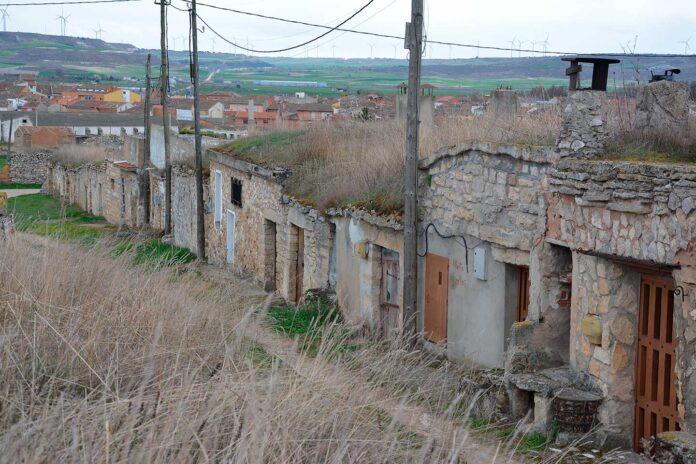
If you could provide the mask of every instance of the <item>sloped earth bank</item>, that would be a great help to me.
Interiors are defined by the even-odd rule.
[[[421,373],[415,379],[428,377],[416,351],[350,338],[351,350],[341,349],[347,339],[327,336],[314,357],[297,349],[301,342],[269,328],[264,312],[272,300],[253,284],[214,267],[202,265],[135,267],[127,255],[113,256],[113,243],[87,247],[21,233],[0,247],[0,445],[0,462],[431,462],[480,463],[537,462],[636,462],[621,456],[583,457],[579,451],[560,458],[560,453],[522,455],[515,452],[517,434],[502,441],[470,431],[460,407],[446,408],[452,376],[443,376],[445,388],[429,377],[420,390],[402,386],[422,381],[408,378],[408,371]],[[440,374],[439,368],[432,368],[432,377]]]

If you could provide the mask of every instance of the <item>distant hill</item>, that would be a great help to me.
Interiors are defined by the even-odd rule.
[[[322,58],[252,57],[238,54],[201,52],[200,57],[201,71],[210,77],[205,85],[206,89],[233,89],[242,93],[273,94],[277,92],[307,91],[313,94],[333,95],[339,93],[336,88],[348,88],[352,91],[373,90],[383,92],[394,92],[395,86],[406,79],[408,62],[404,59],[370,58],[349,59],[335,58]],[[134,77],[143,82],[147,53],[152,54],[152,65],[155,70],[159,65],[160,50],[140,49],[130,44],[107,42],[99,39],[14,32],[0,32],[0,74],[34,71],[43,79],[86,81],[95,79],[119,81],[126,77]],[[453,59],[424,59],[423,64],[423,81],[437,86],[439,94],[485,93],[500,85],[509,85],[516,89],[525,90],[538,85],[565,85],[567,81],[564,71],[568,64],[555,55],[534,57]],[[619,57],[623,63],[611,66],[610,87],[620,87],[633,80],[635,66],[639,67],[642,82],[649,78],[649,66],[668,65],[683,69],[678,80],[696,81],[696,58],[647,56],[637,59],[633,57]],[[171,75],[186,84],[189,71],[189,55],[187,51],[170,51]],[[257,81],[308,81],[326,83],[325,89],[295,87],[291,88],[259,87]],[[589,73],[583,73],[583,79],[589,79]]]

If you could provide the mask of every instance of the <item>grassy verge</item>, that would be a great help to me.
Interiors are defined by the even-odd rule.
[[[14,197],[8,200],[8,210],[15,215],[15,221],[19,227],[24,226],[25,230],[32,222],[38,221],[91,216],[72,205],[66,205],[49,195],[43,194],[31,194]]]
[[[7,159],[6,156],[2,155],[4,156],[0,156],[0,171],[5,167],[7,163]],[[0,143],[0,147],[1,147],[5,144]]]
[[[184,248],[165,243],[160,239],[153,239],[140,243],[127,242],[117,245],[114,251],[114,255],[119,256],[127,252],[133,253],[133,264],[140,265],[153,266],[157,267],[171,265],[186,264],[196,259],[196,255]]]
[[[320,351],[330,356],[342,353],[357,351],[360,345],[347,342],[348,331],[340,325],[341,317],[339,309],[333,304],[323,299],[318,299],[297,307],[291,305],[269,308],[267,314],[267,320],[272,329],[283,333],[291,338],[299,338],[299,350],[311,356],[316,356]]]
[[[10,182],[8,183],[4,182],[0,182],[0,190],[29,189],[42,189],[42,184],[30,184],[16,183]],[[2,165],[0,165],[0,170],[2,170]]]

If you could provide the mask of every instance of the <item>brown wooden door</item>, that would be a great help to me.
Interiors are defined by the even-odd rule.
[[[436,343],[442,343],[446,342],[447,336],[448,280],[448,258],[430,253],[426,254],[425,299],[424,330],[424,335],[427,340]]]
[[[299,303],[303,295],[303,287],[304,265],[304,229],[297,227],[297,250],[296,269],[295,276],[296,274],[295,289],[295,302]]]
[[[639,332],[636,361],[635,378],[635,393],[636,397],[634,435],[634,449],[641,451],[640,440],[664,431],[680,430],[677,404],[675,367],[676,357],[676,339],[673,332],[674,294],[674,283],[670,277],[642,276],[641,285],[639,320]]]
[[[529,272],[529,267],[525,266],[519,266],[518,295],[517,322],[521,322],[527,319],[529,304],[529,291],[530,287]]]

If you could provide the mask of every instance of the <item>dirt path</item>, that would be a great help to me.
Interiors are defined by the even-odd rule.
[[[25,195],[31,194],[35,194],[40,192],[40,189],[0,189],[0,192],[4,192],[7,193],[7,197],[10,198]]]
[[[355,379],[359,374],[336,363],[323,359],[314,359],[298,353],[295,342],[287,337],[268,328],[260,321],[265,313],[265,308],[270,304],[272,297],[265,294],[259,289],[252,299],[264,309],[244,319],[239,328],[240,334],[263,346],[265,350],[279,359],[302,376],[312,382],[318,382],[342,395],[341,386],[351,385],[361,390],[352,392],[388,415],[396,422],[425,438],[427,443],[436,443],[447,449],[454,450],[454,454],[460,456],[467,464],[482,463],[499,464],[525,462],[509,451],[504,452],[498,443],[478,436],[474,437],[462,426],[444,418],[435,416],[423,407],[397,400],[393,392],[377,387],[366,379]],[[209,282],[215,282],[219,285],[239,286],[239,280],[225,271],[211,266],[203,266],[201,270],[202,278]],[[423,462],[431,461],[426,454]]]

